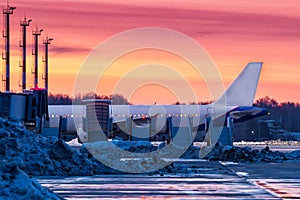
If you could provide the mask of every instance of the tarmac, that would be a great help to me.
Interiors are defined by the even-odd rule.
[[[176,174],[153,174],[149,175],[143,174],[99,175],[88,177],[36,177],[40,184],[53,191],[63,198],[68,199],[300,199],[300,162],[282,163],[254,163],[248,164],[244,163],[240,164],[225,162],[214,162],[200,159],[190,160],[181,159],[174,162],[174,165],[182,165],[187,167],[186,173]]]

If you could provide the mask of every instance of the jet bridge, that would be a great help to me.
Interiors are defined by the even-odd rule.
[[[87,134],[87,138],[88,142],[103,141],[108,140],[109,137],[112,129],[112,123],[111,110],[110,106],[111,104],[111,100],[95,99],[90,99],[88,100],[84,100],[84,102],[86,106],[86,116],[85,125]]]

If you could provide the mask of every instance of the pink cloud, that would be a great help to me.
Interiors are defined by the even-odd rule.
[[[159,7],[152,6],[112,4],[94,1],[36,1],[34,4],[30,2],[30,9],[26,8],[28,16],[32,16],[36,22],[40,22],[47,27],[55,29],[52,32],[64,29],[77,31],[80,33],[84,32],[94,34],[109,34],[135,27],[152,26],[161,26],[175,29],[191,35],[198,34],[210,35],[223,34],[243,35],[247,36],[252,35],[258,35],[265,39],[272,37],[295,37],[299,35],[300,31],[298,24],[300,24],[300,17],[292,17],[280,15],[276,13],[268,13],[264,14],[258,13],[249,13],[234,11],[215,11],[200,7],[190,8],[175,8]],[[26,1],[21,3],[15,3],[20,6],[20,14],[25,9]]]
[[[272,1],[272,6],[268,1],[264,2],[257,0],[242,2],[238,0],[232,0],[225,5],[224,0],[198,1],[164,1],[160,2],[150,1],[119,1],[89,0],[85,1],[75,0],[71,1],[45,0],[12,0],[11,5],[18,7],[12,17],[13,45],[17,45],[19,37],[19,18],[23,17],[25,12],[28,18],[33,19],[32,25],[38,24],[41,28],[45,29],[45,33],[54,38],[54,42],[51,46],[53,53],[60,53],[65,52],[84,55],[100,42],[119,32],[134,28],[148,26],[154,26],[174,29],[188,35],[204,44],[213,56],[216,62],[229,66],[239,63],[256,59],[264,61],[270,74],[284,74],[284,77],[277,77],[286,80],[290,73],[300,73],[294,68],[300,64],[295,57],[300,51],[300,18],[298,1],[290,0],[283,2],[279,0]],[[289,96],[288,91],[280,90],[280,96]],[[70,58],[65,58],[67,63],[72,62]],[[77,63],[71,63],[68,65],[80,65]],[[276,88],[271,91],[276,94]],[[265,87],[270,89],[270,84]],[[283,69],[279,66],[287,66]],[[300,85],[300,82],[294,84]]]

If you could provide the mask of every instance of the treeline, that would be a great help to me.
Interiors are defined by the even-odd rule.
[[[115,94],[107,96],[105,95],[98,95],[95,93],[91,93],[93,92],[85,94],[84,95],[80,94],[77,95],[73,98],[66,94],[51,94],[51,92],[48,96],[48,104],[51,105],[70,105],[74,104],[79,105],[83,104],[83,100],[90,99],[105,99],[112,100],[112,104],[121,105],[130,105],[131,103],[123,96],[119,94]]]
[[[270,114],[267,116],[262,117],[261,119],[269,119],[274,120],[280,123],[281,125],[285,130],[299,132],[300,130],[300,104],[298,103],[289,102],[279,103],[274,99],[267,96],[266,97],[258,99],[254,104],[254,106],[265,108],[267,109],[267,110]]]

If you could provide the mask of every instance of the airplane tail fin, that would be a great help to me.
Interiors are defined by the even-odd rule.
[[[262,62],[250,62],[244,69],[234,81],[223,94],[215,103],[216,104],[221,104],[229,106],[252,106],[255,96],[259,78],[262,66]]]

